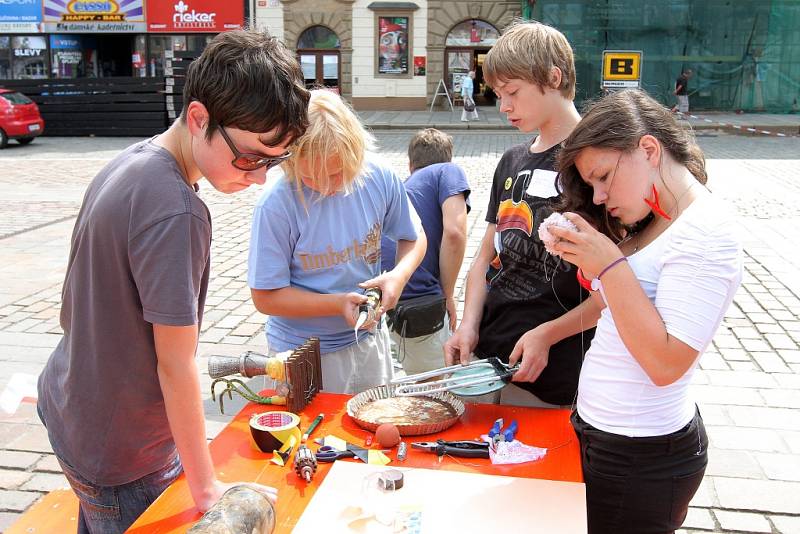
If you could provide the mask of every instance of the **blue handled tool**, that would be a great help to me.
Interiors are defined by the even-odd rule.
[[[488,433],[488,437],[494,441],[496,441],[495,437],[500,434],[504,421],[502,418],[498,418],[494,423]]]
[[[515,419],[501,434],[502,438],[500,439],[503,441],[510,442],[514,440],[516,434],[518,429],[518,425]]]
[[[500,441],[513,442],[518,429],[518,424],[516,420],[512,421],[510,425],[504,430],[502,429],[504,422],[502,418],[498,418],[494,423],[487,436],[493,441],[494,445]]]

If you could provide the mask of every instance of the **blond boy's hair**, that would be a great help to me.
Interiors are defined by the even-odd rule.
[[[352,108],[336,94],[326,89],[311,90],[308,111],[309,124],[304,134],[296,140],[295,144],[291,147],[292,155],[283,166],[287,179],[293,181],[298,190],[302,190],[302,180],[298,173],[298,162],[302,160],[309,163],[315,174],[312,178],[317,189],[330,192],[330,183],[327,162],[331,157],[338,157],[341,161],[344,192],[351,192],[355,185],[361,185],[366,152],[374,150],[375,144],[374,138],[363,126]]]
[[[575,86],[576,82],[574,60],[572,48],[564,35],[554,28],[538,22],[517,22],[507,28],[486,56],[483,67],[483,74],[490,86],[513,79],[521,79],[538,85],[543,90],[547,87],[559,90],[564,97],[573,100],[575,96]],[[559,86],[552,86],[551,71],[556,66],[561,72],[561,81]]]

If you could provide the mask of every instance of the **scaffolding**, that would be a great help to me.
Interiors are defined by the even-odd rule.
[[[673,106],[675,81],[684,69],[692,69],[693,75],[689,82],[691,107],[696,110],[761,111],[776,113],[798,112],[800,91],[800,1],[793,0],[522,0],[523,15],[556,27],[567,36],[575,51],[578,104],[601,93],[601,66],[603,50],[643,50],[642,88],[665,104]]]

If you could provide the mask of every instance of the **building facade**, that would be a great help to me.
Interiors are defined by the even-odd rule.
[[[505,27],[519,16],[539,20],[562,30],[575,50],[578,104],[601,93],[603,51],[632,51],[641,52],[641,87],[671,107],[675,80],[684,68],[694,71],[689,87],[692,109],[797,112],[800,108],[800,1],[796,0],[565,0],[417,0],[409,1],[325,0],[0,0],[0,80],[29,81],[22,89],[40,88],[52,79],[153,78],[169,76],[169,52],[200,52],[215,34],[249,24],[268,29],[296,52],[308,86],[323,86],[339,92],[359,110],[419,110],[447,106],[444,89],[452,99],[460,93],[460,82],[469,70],[476,70],[475,99],[480,106],[494,103],[494,94],[482,77],[483,59]]]
[[[445,87],[451,96],[460,92],[460,79],[470,70],[477,70],[476,99],[479,103],[493,103],[493,93],[486,90],[481,71],[484,56],[499,36],[501,30],[522,14],[520,1],[475,1],[419,0],[410,2],[351,0],[256,0],[253,9],[255,23],[283,39],[287,46],[296,51],[308,86],[323,86],[337,90],[359,110],[419,110],[428,108],[435,95]],[[446,105],[446,98],[439,96],[436,105]]]
[[[213,0],[1,0],[0,5],[0,80],[28,80],[119,77],[159,77],[165,74],[164,68],[167,51],[201,51],[210,39],[219,32],[242,27],[249,11],[248,0],[217,1]]]
[[[502,30],[518,16],[538,20],[559,28],[574,46],[577,74],[577,103],[600,95],[603,51],[641,51],[641,87],[671,107],[675,80],[684,68],[694,70],[689,90],[693,109],[796,112],[800,107],[800,3],[796,0],[665,0],[552,0],[474,1],[416,0],[412,2],[357,0],[251,0],[255,23],[282,37],[288,46],[298,51],[308,84],[337,88],[358,109],[426,109],[444,84],[451,96],[459,93],[461,77],[470,69],[477,70],[476,103],[492,104],[493,92],[483,82],[481,69],[483,58]],[[435,98],[438,108],[447,101],[442,97]]]

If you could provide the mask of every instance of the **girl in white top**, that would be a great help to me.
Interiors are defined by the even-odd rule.
[[[601,309],[596,333],[582,367],[573,424],[581,443],[590,532],[672,532],[681,525],[705,470],[707,439],[701,418],[687,388],[700,356],[712,339],[741,281],[742,249],[733,232],[734,221],[705,188],[706,176],[703,157],[690,132],[683,129],[668,110],[639,90],[627,90],[611,94],[595,104],[566,141],[557,161],[565,200],[560,208],[579,230],[551,229],[561,240],[555,247],[564,259],[578,266],[583,279],[589,282],[596,306]]]

